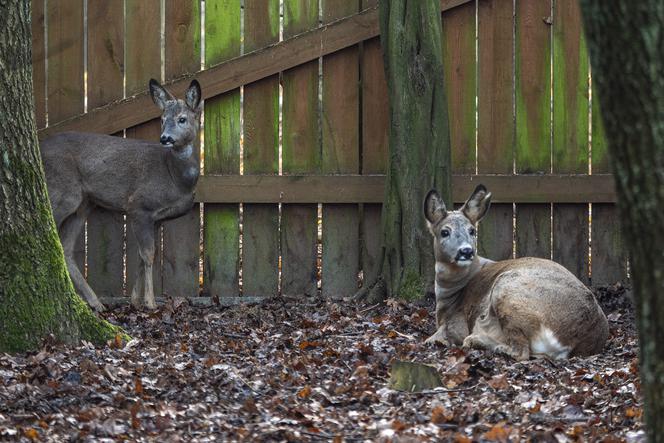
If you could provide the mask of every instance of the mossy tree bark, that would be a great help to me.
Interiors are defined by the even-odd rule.
[[[51,335],[60,342],[74,343],[82,339],[98,343],[114,337],[120,330],[102,319],[97,318],[75,292],[67,271],[62,250],[50,208],[39,151],[32,102],[33,93],[32,86],[30,2],[21,0],[4,1],[0,21],[0,352],[15,352],[37,348],[46,336]]]
[[[389,139],[389,161],[382,219],[383,250],[379,264],[380,273],[377,282],[369,283],[356,297],[373,303],[386,297],[419,298],[433,283],[434,264],[431,237],[426,228],[422,207],[424,195],[432,188],[438,189],[446,201],[450,202],[450,145],[446,95],[443,87],[442,30],[439,0],[393,0],[387,1],[381,0],[379,5],[381,37],[389,96],[390,128]]]
[[[593,72],[593,82],[602,112],[608,143],[611,164],[616,180],[616,188],[622,224],[630,259],[640,343],[640,368],[646,428],[649,441],[664,441],[664,230],[664,79],[664,4],[659,0],[645,0],[641,1],[615,0],[609,8],[603,0],[581,0]]]

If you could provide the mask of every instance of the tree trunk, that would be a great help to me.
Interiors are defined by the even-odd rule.
[[[59,342],[74,343],[82,339],[98,343],[114,337],[119,329],[103,320],[97,318],[75,292],[67,271],[62,250],[50,208],[39,151],[32,102],[33,93],[32,86],[30,2],[21,0],[4,1],[0,21],[0,352],[15,352],[37,348],[45,337],[52,334]]]
[[[443,83],[442,45],[441,40],[442,30],[439,0],[380,0],[380,24],[385,70],[389,94],[390,127],[389,140],[389,162],[382,214],[382,254],[379,264],[380,273],[378,280],[358,293],[358,297],[374,303],[386,297],[419,298],[432,286],[434,266],[431,237],[426,228],[422,208],[424,195],[432,188],[437,188],[450,205],[450,149],[447,104]]]
[[[646,427],[649,441],[664,441],[664,180],[664,4],[659,0],[645,0],[639,1],[617,0],[608,7],[604,0],[581,0],[593,71],[593,81],[602,111],[613,171],[615,175],[618,204],[630,259],[640,345],[640,368]]]

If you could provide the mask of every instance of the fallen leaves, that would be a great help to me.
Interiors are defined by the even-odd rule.
[[[624,303],[605,291],[601,294],[610,310],[611,340],[604,355],[558,362],[542,360],[519,362],[481,351],[422,344],[434,330],[433,306],[413,305],[397,299],[371,309],[322,300],[274,299],[263,305],[228,308],[193,309],[177,298],[155,313],[141,313],[124,307],[103,315],[126,330],[135,338],[125,344],[121,336],[111,340],[106,348],[96,349],[86,342],[77,348],[54,347],[49,342],[37,353],[12,356],[0,355],[0,440],[47,441],[79,440],[180,441],[200,440],[247,441],[440,441],[513,441],[526,438],[563,441],[644,440],[633,315]],[[390,389],[391,364],[396,360],[426,366],[442,383],[442,387],[416,392],[403,392]]]

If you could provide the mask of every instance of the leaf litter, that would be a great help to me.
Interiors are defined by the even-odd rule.
[[[103,316],[126,329],[134,339],[125,344],[120,336],[98,349],[86,342],[75,348],[56,346],[47,340],[38,352],[16,355],[0,354],[0,441],[155,441],[166,442],[193,441],[378,441],[393,442],[444,441],[468,442],[473,441],[644,441],[634,313],[623,287],[600,290],[596,293],[610,320],[610,339],[602,355],[558,361],[539,359],[520,363],[488,352],[423,344],[424,340],[435,331],[431,298],[414,304],[395,300],[369,308],[343,301],[285,298],[275,298],[258,305],[242,305],[229,308],[194,308],[182,299],[171,300],[157,312],[145,313],[121,306]],[[390,366],[397,360],[427,364],[438,371],[442,386],[417,393],[390,389]]]

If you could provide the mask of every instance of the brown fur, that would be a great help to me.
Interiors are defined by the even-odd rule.
[[[464,206],[474,208],[474,216],[462,210],[447,212],[435,195],[429,194],[425,203],[425,212],[434,240],[434,250],[437,261],[436,284],[437,292],[436,317],[438,330],[428,341],[450,342],[467,347],[483,348],[507,354],[518,360],[528,359],[531,355],[544,354],[554,359],[575,355],[591,355],[601,351],[608,336],[608,322],[590,290],[564,267],[552,261],[538,258],[524,258],[494,262],[475,255],[471,264],[455,262],[455,245],[467,245],[467,227],[475,225],[488,209],[491,195],[480,185]],[[442,237],[439,229],[451,231]],[[464,237],[461,244],[454,234]]]

